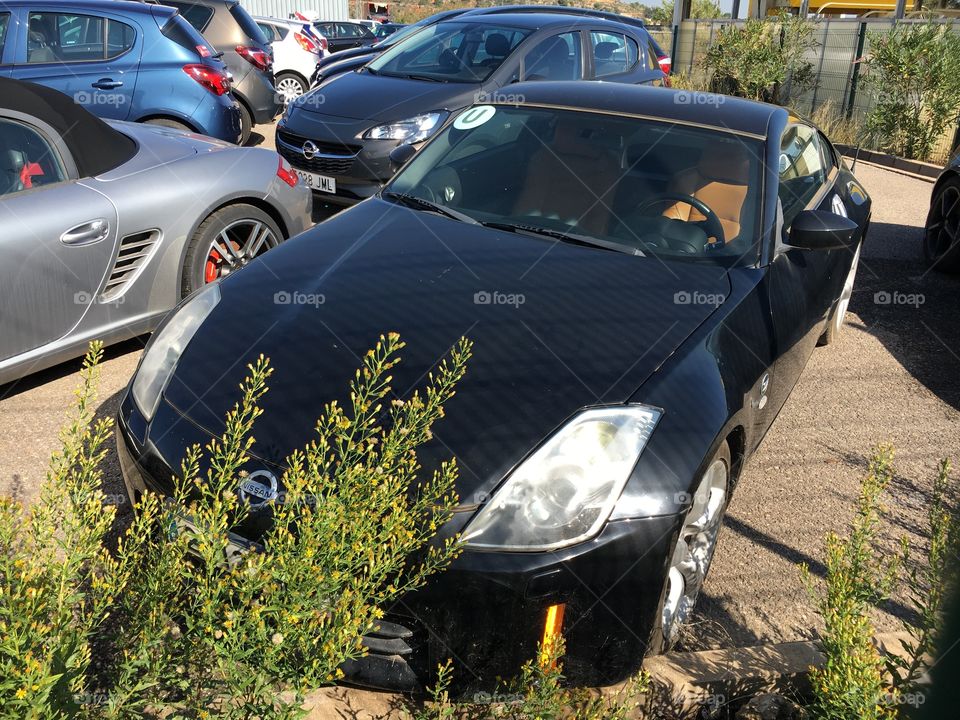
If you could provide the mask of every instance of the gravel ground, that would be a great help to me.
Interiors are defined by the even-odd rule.
[[[816,350],[794,392],[740,480],[687,647],[703,647],[806,638],[817,626],[800,582],[798,564],[804,562],[820,575],[825,534],[843,529],[850,518],[860,476],[876,442],[892,442],[898,449],[898,476],[890,494],[889,541],[905,533],[918,543],[930,484],[938,459],[946,453],[957,459],[960,432],[960,324],[954,314],[960,279],[924,273],[919,254],[922,225],[931,189],[930,183],[862,164],[857,174],[875,200],[873,222],[863,254],[847,330],[834,346]],[[29,501],[35,498],[78,378],[79,361],[61,365],[0,389],[0,491]],[[143,338],[109,348],[103,365],[99,415],[112,417],[142,349]],[[112,448],[106,462],[106,493],[123,495],[119,466]],[[877,619],[880,630],[895,629],[904,598],[898,596]],[[272,128],[257,128],[266,147],[273,146]],[[895,302],[883,302],[885,291]]]

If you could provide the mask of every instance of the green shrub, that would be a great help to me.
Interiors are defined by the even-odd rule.
[[[821,642],[826,661],[824,666],[810,671],[814,697],[810,709],[817,720],[878,720],[895,718],[904,706],[903,697],[919,691],[919,682],[935,656],[942,627],[943,603],[957,579],[957,561],[960,548],[960,518],[950,490],[948,461],[942,461],[933,486],[932,501],[928,516],[930,545],[919,565],[903,572],[910,558],[905,538],[901,540],[901,553],[884,557],[885,552],[878,544],[883,495],[893,475],[893,448],[880,445],[871,461],[868,474],[862,482],[855,515],[846,538],[832,533],[827,537],[823,590],[816,586],[805,564],[802,568],[803,577],[824,625]],[[869,611],[882,601],[904,577],[920,622],[915,626],[903,623],[914,640],[904,646],[908,657],[883,657],[874,642],[874,630]]]
[[[923,24],[896,24],[888,33],[869,32],[870,52],[866,60],[867,78],[876,96],[876,104],[867,117],[867,128],[874,143],[881,149],[912,159],[929,159],[938,140],[955,121],[960,107],[960,38],[948,24],[931,22]]]
[[[729,24],[721,27],[706,56],[706,65],[711,74],[711,87],[712,91],[758,100],[786,104],[810,84],[813,78],[812,65],[804,57],[816,44],[813,35],[814,25],[807,20],[786,14],[777,17],[765,19],[750,19],[739,25]]]
[[[91,351],[84,368],[78,408],[64,436],[64,449],[54,460],[39,502],[28,511],[7,500],[0,504],[0,718],[124,718],[150,716],[169,718],[287,718],[301,716],[304,691],[336,679],[343,661],[363,655],[361,635],[375,626],[383,607],[448,564],[461,549],[456,539],[436,543],[434,536],[457,502],[453,489],[458,469],[452,461],[422,480],[415,450],[426,441],[464,372],[471,346],[462,340],[431,376],[424,391],[393,402],[389,372],[399,361],[400,339],[391,333],[366,355],[351,385],[349,409],[330,402],[317,424],[315,440],[288,459],[283,502],[272,505],[274,522],[259,551],[228,552],[229,533],[249,512],[234,492],[254,443],[253,431],[272,369],[263,357],[252,365],[240,389],[241,400],[228,415],[224,434],[206,447],[210,469],[200,475],[201,448],[189,450],[174,497],[164,501],[148,492],[112,555],[103,546],[115,509],[103,504],[101,462],[110,421],[91,423],[100,348]]]

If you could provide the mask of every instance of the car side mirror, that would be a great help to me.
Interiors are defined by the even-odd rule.
[[[808,210],[798,214],[789,229],[788,244],[792,247],[810,250],[824,250],[848,248],[851,244],[858,225],[846,217],[828,211]]]
[[[414,146],[408,143],[403,143],[394,148],[389,154],[389,160],[393,169],[397,170],[408,161],[416,154],[417,150]]]

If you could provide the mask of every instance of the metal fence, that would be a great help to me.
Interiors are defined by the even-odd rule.
[[[876,101],[875,93],[860,75],[860,64],[855,62],[870,51],[870,33],[889,32],[895,23],[925,22],[920,20],[894,20],[889,18],[837,19],[825,17],[814,19],[816,45],[806,58],[813,66],[814,78],[810,87],[792,100],[791,105],[800,112],[812,115],[827,105],[836,113],[849,118],[855,123],[861,122],[874,106]],[[690,20],[682,22],[675,46],[672,30],[666,29],[651,32],[667,53],[673,51],[673,71],[691,73],[703,68],[707,51],[723,26],[744,24],[742,20]],[[933,161],[945,161],[953,148],[960,128],[953,126],[941,137],[934,151]],[[960,24],[951,21],[954,31],[960,31]]]
[[[298,11],[317,11],[321,20],[336,20],[347,19],[349,16],[347,0],[241,0],[241,4],[251,15],[281,18],[286,18],[292,13]]]

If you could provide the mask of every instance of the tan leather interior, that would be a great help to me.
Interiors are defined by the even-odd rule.
[[[613,195],[622,171],[617,157],[588,138],[589,130],[586,126],[568,121],[557,125],[553,142],[546,144],[537,151],[531,159],[523,189],[514,206],[514,214],[520,216],[541,216],[559,220],[579,227],[582,232],[602,237],[608,234],[613,222]]]
[[[735,143],[719,142],[706,147],[697,166],[687,169],[672,180],[667,191],[690,195],[702,201],[717,214],[723,228],[726,241],[730,242],[740,234],[743,210],[748,189],[750,167],[749,156],[743,147]],[[706,219],[702,213],[687,203],[677,202],[663,212],[664,217],[697,223]]]

